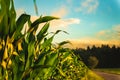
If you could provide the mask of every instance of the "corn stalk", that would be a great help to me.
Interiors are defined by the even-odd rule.
[[[56,74],[59,76],[64,76],[62,77],[67,79],[69,79],[66,74],[68,73],[62,69],[67,69],[63,66],[66,64],[66,61],[69,60],[71,61],[72,59],[72,63],[70,62],[67,62],[68,63],[68,67],[71,63],[72,65],[75,59],[72,56],[70,51],[67,49],[62,48],[62,44],[63,45],[69,42],[65,41],[64,41],[58,44],[58,47],[54,47],[52,44],[52,42],[54,38],[54,36],[60,32],[62,31],[60,30],[56,31],[52,36],[48,37],[48,30],[50,23],[51,20],[58,19],[58,18],[51,16],[41,16],[36,20],[33,22],[31,22],[30,17],[32,17],[28,14],[22,14],[16,21],[16,12],[14,6],[13,0],[0,0],[0,80],[45,80],[54,78],[54,80],[57,76],[54,75]],[[21,31],[26,23],[28,23],[29,27],[28,25],[29,29],[23,34],[22,35]],[[45,24],[36,36],[36,33],[37,29],[41,23],[45,23]],[[58,75],[57,72],[60,74],[61,75]],[[67,33],[64,31],[63,31],[63,32]]]

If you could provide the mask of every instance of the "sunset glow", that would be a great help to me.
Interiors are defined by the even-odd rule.
[[[39,16],[36,16],[34,9],[34,5],[33,5],[32,1],[26,0],[15,0],[15,5],[17,12],[17,16],[18,16],[23,13],[27,13],[31,15],[33,15],[32,16],[31,20],[33,21],[42,15],[50,15],[62,18],[60,19],[51,21],[50,26],[49,32],[52,32],[58,30],[58,29],[66,31],[70,34],[69,35],[62,33],[58,34],[55,38],[55,44],[56,42],[60,42],[66,40],[67,40],[71,41],[72,45],[71,47],[69,46],[71,45],[67,46],[71,48],[85,48],[88,46],[94,46],[92,45],[100,46],[103,44],[113,46],[113,45],[120,46],[120,0],[80,0],[36,0],[39,14]]]

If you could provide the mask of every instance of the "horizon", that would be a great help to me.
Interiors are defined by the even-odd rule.
[[[62,1],[57,0],[53,0],[49,1],[45,0],[36,0],[39,16],[36,16],[36,14],[34,8],[34,4],[32,0],[31,1],[27,0],[26,1],[22,0],[14,0],[16,12],[17,13],[17,17],[21,15],[22,13],[26,13],[32,15],[31,20],[33,21],[42,15],[48,15],[57,17],[61,17],[60,18],[59,20],[54,20],[50,22],[50,27],[49,32],[52,32],[58,30],[63,30],[69,33],[69,35],[62,33],[58,33],[60,34],[56,35],[54,42],[57,43],[65,40],[69,40],[73,45],[71,47],[78,48],[76,47],[85,48],[88,46],[90,46],[94,45],[99,46],[103,44],[113,46],[113,45],[120,46],[120,14],[120,0],[107,0],[103,1],[99,0],[61,0]],[[67,46],[69,47],[71,46]]]

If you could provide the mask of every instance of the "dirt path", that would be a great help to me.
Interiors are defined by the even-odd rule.
[[[106,80],[120,80],[120,75],[112,74],[102,72],[96,71],[94,71],[95,73],[102,77]]]

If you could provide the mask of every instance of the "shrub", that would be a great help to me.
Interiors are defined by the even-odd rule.
[[[95,68],[97,65],[99,61],[98,60],[95,56],[90,56],[88,59],[88,63],[90,68]]]

